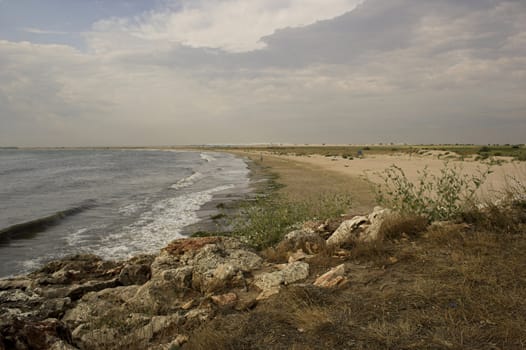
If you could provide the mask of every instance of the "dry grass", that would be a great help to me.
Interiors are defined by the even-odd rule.
[[[400,349],[524,349],[526,345],[526,249],[525,225],[514,217],[506,230],[493,230],[491,225],[476,223],[469,225],[464,223],[432,226],[428,231],[399,239],[395,226],[409,232],[421,224],[416,218],[391,223],[385,233],[390,239],[380,243],[361,244],[353,247],[343,261],[352,267],[347,276],[351,281],[339,290],[320,289],[309,285],[288,287],[277,296],[259,304],[254,310],[246,313],[221,316],[197,329],[191,336],[186,349]],[[313,271],[320,271],[338,262],[327,257],[309,260]],[[488,214],[485,220],[499,219]]]

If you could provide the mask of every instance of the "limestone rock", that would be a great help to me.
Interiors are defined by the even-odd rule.
[[[285,264],[280,271],[262,273],[256,276],[254,280],[254,285],[263,291],[258,297],[259,301],[279,292],[280,285],[286,285],[303,280],[309,276],[309,264],[302,262],[292,262],[294,263]]]
[[[191,286],[193,267],[191,266],[181,267],[176,269],[172,269],[161,272],[161,279],[169,283],[173,284],[174,288],[181,290],[187,289]]]
[[[127,263],[124,266],[121,270],[118,279],[119,283],[125,286],[130,285],[136,284],[141,285],[147,282],[151,277],[151,265],[154,259],[150,256],[144,255],[132,259]]]
[[[335,267],[319,277],[316,280],[313,284],[320,287],[327,288],[331,288],[335,287],[339,285],[345,281],[345,268],[344,263]]]
[[[350,242],[357,237],[360,226],[368,222],[368,218],[364,216],[357,216],[349,220],[344,221],[332,235],[326,241],[327,245],[332,247],[339,246],[345,243]]]
[[[368,217],[369,225],[365,229],[359,236],[359,240],[365,242],[369,242],[374,241],[378,239],[381,226],[385,219],[392,215],[392,211],[389,209],[385,209],[381,207],[375,207],[372,213]]]
[[[290,284],[302,280],[306,279],[309,275],[309,264],[307,263],[298,261],[298,262],[289,263],[285,267],[281,272],[283,279],[284,284]]]
[[[379,239],[379,233],[382,224],[387,217],[392,214],[391,210],[379,207],[375,207],[373,212],[367,216],[357,216],[349,220],[344,221],[332,235],[326,241],[327,245],[331,247],[338,247],[345,243],[360,242],[370,242]]]
[[[228,280],[236,274],[236,270],[234,266],[232,264],[228,264],[222,263],[223,264],[219,264],[213,272],[213,276],[218,279],[222,281]]]

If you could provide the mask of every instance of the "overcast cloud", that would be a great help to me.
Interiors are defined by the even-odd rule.
[[[23,16],[0,27],[0,146],[157,145],[215,143],[281,142],[304,143],[361,143],[384,142],[433,143],[524,143],[526,132],[526,5],[525,1],[468,0],[225,0],[170,1],[153,1],[153,7],[137,6],[127,12],[113,3],[111,16],[92,14],[92,23],[87,28],[71,28],[67,14],[51,20],[65,25],[41,28]],[[10,0],[4,0],[0,5],[0,21],[9,16]]]

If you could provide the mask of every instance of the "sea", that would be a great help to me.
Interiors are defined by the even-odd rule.
[[[23,274],[39,268],[48,261],[74,254],[87,253],[94,254],[106,259],[119,260],[143,253],[154,253],[173,240],[184,237],[185,228],[204,219],[199,211],[216,197],[229,198],[249,190],[249,170],[245,161],[231,154],[211,152],[162,150],[40,150],[0,149],[0,277]]]

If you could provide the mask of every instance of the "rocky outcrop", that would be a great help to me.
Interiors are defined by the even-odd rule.
[[[105,349],[138,348],[167,349],[177,347],[186,341],[190,332],[220,313],[246,311],[292,285],[308,285],[320,288],[344,287],[351,275],[344,264],[322,271],[315,269],[321,276],[314,278],[311,274],[311,261],[321,254],[337,261],[341,250],[327,249],[348,243],[378,239],[381,223],[391,212],[377,207],[372,214],[345,221],[333,232],[328,232],[334,223],[308,222],[299,229],[288,233],[275,249],[287,263],[279,264],[267,261],[234,237],[210,237],[175,240],[156,255],[142,255],[126,261],[115,262],[105,261],[93,255],[78,255],[49,263],[40,270],[26,276],[0,280],[0,348],[31,349]]]

